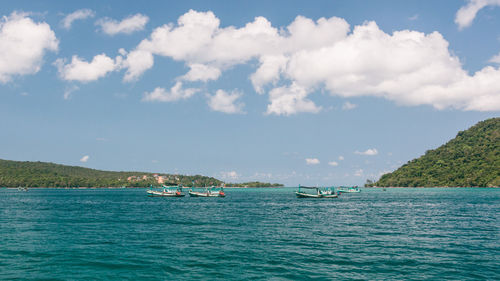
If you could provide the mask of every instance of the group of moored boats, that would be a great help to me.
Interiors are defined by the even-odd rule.
[[[343,193],[359,193],[361,190],[356,186],[325,187],[311,187],[299,185],[298,190],[294,192],[298,198],[338,198],[339,195]],[[147,191],[149,197],[182,197],[186,196],[182,185],[172,186],[166,186],[164,185],[160,188],[155,188],[152,186]],[[192,197],[225,197],[224,186],[217,187],[213,186],[211,187],[193,187],[188,190],[187,194]]]
[[[153,188],[152,186],[147,190],[148,196],[153,197],[184,197],[186,194],[183,189],[183,185],[173,186],[166,186],[162,186],[163,189]],[[209,187],[197,188],[193,187],[189,189],[188,194],[192,197],[225,197],[223,186],[219,187],[211,186],[213,187]]]
[[[335,188],[336,187],[311,187],[303,186],[299,185],[298,189],[295,193],[298,198],[338,198],[339,195],[343,193],[359,193],[361,190],[356,186],[351,186],[349,187],[343,186]]]

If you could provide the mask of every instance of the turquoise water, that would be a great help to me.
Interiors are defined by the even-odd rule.
[[[386,189],[364,189],[360,194],[346,194],[337,199],[296,199],[292,188],[279,189],[227,189],[227,198],[149,198],[143,189],[66,190],[43,189],[21,192],[14,190],[0,189],[0,279],[107,280],[197,280],[201,279],[248,280],[332,280],[420,280],[424,279],[473,280],[481,279],[500,280],[500,189]]]

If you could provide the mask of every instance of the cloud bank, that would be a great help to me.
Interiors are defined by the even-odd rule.
[[[150,36],[129,52],[124,60],[126,71],[124,81],[137,80],[144,72],[153,67],[155,56],[167,57],[185,63],[190,69],[186,74],[177,78],[188,82],[216,80],[233,66],[257,61],[257,68],[249,77],[257,93],[268,93],[269,101],[267,114],[289,115],[305,112],[316,113],[323,109],[310,98],[312,93],[323,91],[333,96],[346,97],[372,96],[386,99],[405,106],[429,105],[440,110],[449,108],[463,110],[490,111],[500,110],[500,71],[498,67],[488,66],[472,74],[463,69],[460,60],[449,51],[449,44],[439,32],[425,33],[408,30],[395,31],[389,34],[380,29],[375,22],[366,22],[353,28],[343,19],[335,17],[313,20],[299,16],[289,25],[284,28],[275,28],[265,17],[259,17],[239,28],[233,26],[221,27],[219,19],[211,12],[190,11],[178,18],[177,24],[170,23],[154,29]]]

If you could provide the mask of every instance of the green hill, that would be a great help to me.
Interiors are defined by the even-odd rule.
[[[189,176],[157,173],[159,174],[139,172],[122,172],[104,171],[74,166],[69,166],[51,163],[39,162],[0,160],[0,187],[16,187],[20,186],[37,187],[119,187],[123,186],[134,187],[146,187],[152,185],[158,185],[158,177],[162,177],[164,184],[171,185],[181,184],[185,186],[191,186],[193,180],[197,186],[209,185],[218,185],[222,183],[219,179],[197,175],[193,176]]]
[[[434,150],[429,150],[422,156],[409,162],[393,172],[384,175],[376,182],[370,185],[384,187],[392,186],[403,187],[429,187],[436,186],[459,187],[496,187],[500,186],[500,118],[493,118],[480,122],[467,130],[459,132],[456,137],[440,147]]]

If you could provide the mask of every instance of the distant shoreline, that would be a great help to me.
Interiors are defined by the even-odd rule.
[[[362,187],[365,188],[373,189],[388,188],[500,188],[500,187],[496,186],[486,187],[485,186],[481,187],[477,186],[473,187],[469,186],[441,186],[423,187],[401,187],[393,186],[391,187]]]
[[[89,189],[144,189],[150,187],[28,187],[26,188],[33,189]],[[496,186],[492,187],[460,187],[438,186],[433,187],[361,187],[368,189],[384,189],[388,188],[407,189],[413,189],[417,188],[420,189],[443,188],[500,188],[500,187]],[[282,186],[276,187],[223,187],[226,189],[241,189],[264,188],[270,188],[274,189],[287,188],[298,188],[293,186],[285,187],[287,186]],[[0,187],[0,189],[18,189],[18,187]],[[192,187],[182,187],[185,189],[189,189]],[[200,188],[199,186],[194,188]],[[157,187],[160,188],[162,187]]]
[[[133,189],[150,188],[148,187],[28,187],[26,188],[33,189]],[[239,189],[258,188],[284,188],[284,186],[278,186],[280,187],[273,186],[275,187],[223,187],[226,189]],[[8,189],[18,189],[18,187],[0,187],[1,190],[3,188]],[[185,189],[189,189],[193,187],[191,187],[182,187]],[[197,188],[203,188],[201,187],[194,187]],[[162,187],[158,187],[156,188],[160,188]]]

